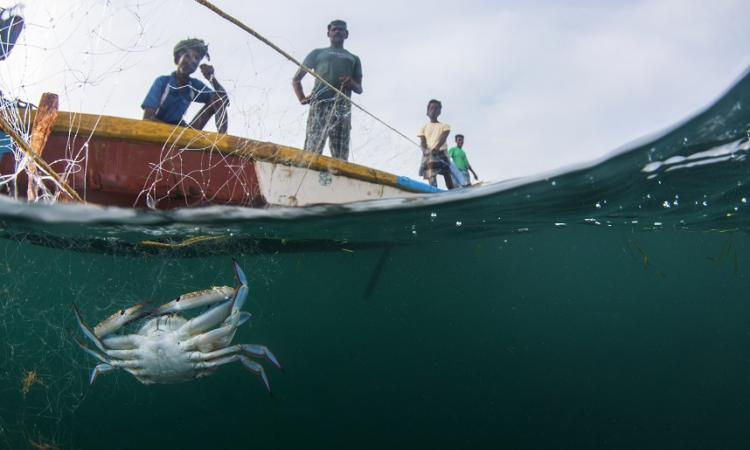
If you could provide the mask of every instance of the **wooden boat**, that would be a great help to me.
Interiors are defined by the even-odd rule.
[[[198,131],[161,123],[94,115],[60,112],[42,154],[43,159],[87,202],[109,206],[166,209],[215,205],[232,205],[258,208],[267,207],[301,207],[320,204],[339,204],[377,199],[397,198],[421,196],[439,191],[429,185],[363,166],[338,160],[285,146],[227,135]],[[6,153],[0,160],[0,174],[6,175],[16,173],[16,161],[12,153]],[[26,192],[27,176],[22,172],[17,176],[15,192],[20,196]]]

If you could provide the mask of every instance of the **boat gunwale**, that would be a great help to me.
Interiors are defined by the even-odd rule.
[[[190,150],[201,151],[217,151],[223,154],[238,156],[243,158],[330,173],[377,184],[394,187],[407,192],[425,194],[430,192],[422,183],[372,168],[344,161],[283,145],[213,132],[196,130],[159,122],[91,114],[60,111],[52,132],[112,139],[128,142],[156,144],[165,147],[175,146]],[[28,115],[21,112],[20,116],[32,121],[36,111],[31,111]]]

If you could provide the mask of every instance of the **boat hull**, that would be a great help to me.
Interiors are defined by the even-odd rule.
[[[273,206],[300,207],[321,204],[339,204],[376,199],[420,196],[434,191],[428,186],[373,169],[278,145],[213,133],[196,131],[154,122],[79,114],[61,113],[41,156],[87,202],[109,206],[162,209],[224,205],[258,208]],[[0,173],[7,175],[15,173],[18,164],[13,154],[7,152],[0,160]],[[21,197],[25,196],[28,179],[24,170],[20,170],[10,193]]]
[[[253,162],[239,157],[208,151],[185,149],[164,148],[152,143],[132,142],[94,136],[88,137],[71,137],[54,132],[50,137],[43,154],[44,158],[58,174],[67,174],[66,181],[87,202],[110,206],[165,209],[206,206],[216,204],[255,207],[264,207],[266,203],[261,195]],[[13,173],[15,161],[11,154],[6,154],[0,165],[3,174]],[[22,171],[17,178],[18,194],[26,193],[27,177]]]

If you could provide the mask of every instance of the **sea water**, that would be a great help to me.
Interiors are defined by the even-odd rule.
[[[21,204],[2,198],[0,210],[0,448],[142,449],[157,448],[536,448],[579,449],[748,448],[750,444],[750,238],[750,165],[750,78],[744,77],[711,107],[671,129],[625,147],[600,162],[527,179],[514,180],[408,201],[387,201],[335,207],[263,211],[226,208],[162,213]],[[148,300],[158,305],[185,293],[233,283],[232,260],[236,259],[248,275],[250,290],[245,309],[253,314],[250,325],[241,327],[234,342],[268,345],[284,366],[284,373],[263,361],[274,394],[269,396],[260,379],[237,364],[226,365],[209,377],[183,384],[143,386],[125,372],[106,374],[89,387],[88,376],[97,361],[78,347],[70,335],[81,336],[70,305],[77,304],[84,318],[93,324],[121,308]]]

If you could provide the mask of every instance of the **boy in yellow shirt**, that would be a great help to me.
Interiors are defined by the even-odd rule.
[[[433,99],[429,101],[427,108],[427,115],[430,119],[430,122],[424,125],[420,130],[417,135],[420,139],[423,156],[421,162],[419,174],[425,178],[433,187],[437,187],[437,175],[443,175],[447,189],[453,189],[454,187],[450,172],[450,160],[447,153],[447,139],[450,133],[450,125],[438,122],[442,109],[441,102]]]

